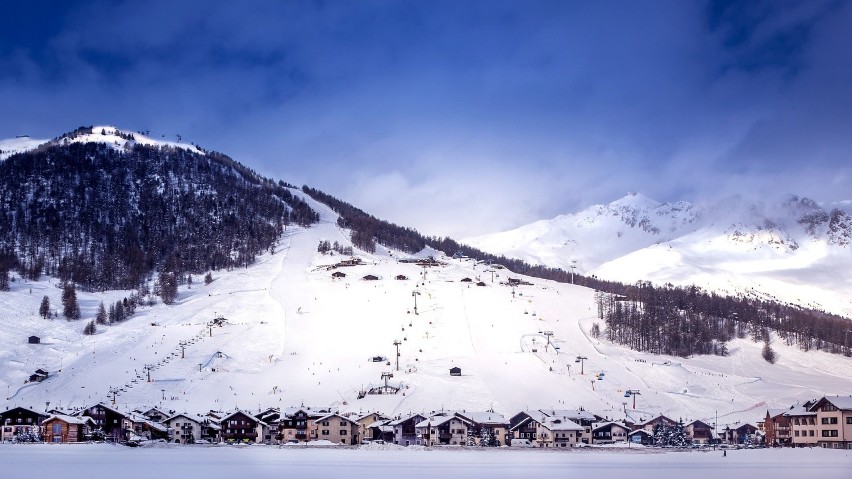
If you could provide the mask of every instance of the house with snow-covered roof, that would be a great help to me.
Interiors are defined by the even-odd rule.
[[[811,447],[817,445],[817,435],[816,412],[810,411],[810,407],[817,402],[815,400],[811,400],[801,404],[797,404],[791,407],[785,414],[789,419],[791,434],[791,441],[790,445],[793,447]]]
[[[408,415],[399,417],[399,418],[390,422],[389,425],[393,427],[394,433],[394,444],[405,446],[416,445],[418,440],[416,430],[416,425],[427,419],[427,416],[420,414],[410,414]]]
[[[183,413],[172,416],[164,420],[163,424],[167,426],[169,433],[169,441],[178,444],[192,444],[201,439],[202,435],[203,420],[194,418],[187,414]]]
[[[573,447],[580,443],[580,439],[585,428],[579,424],[571,420],[560,417],[548,417],[543,421],[539,422],[537,430],[537,437],[534,446],[546,448],[556,447],[558,448]]]
[[[5,441],[10,441],[22,434],[30,434],[41,435],[41,422],[49,416],[46,412],[23,407],[15,407],[0,413],[0,440]]]
[[[302,406],[283,409],[279,421],[278,435],[279,441],[283,443],[290,442],[305,442],[317,440],[317,431],[316,420],[333,412],[326,408],[316,408]]]
[[[371,412],[364,414],[357,415],[353,418],[358,425],[358,436],[360,441],[381,439],[381,437],[374,437],[371,426],[377,422],[382,421],[387,421],[389,418],[378,412]]]
[[[222,417],[220,424],[220,435],[223,442],[230,443],[257,443],[262,441],[262,428],[265,424],[250,414],[239,410],[237,410]]]
[[[326,440],[336,444],[351,445],[360,443],[358,432],[360,427],[357,422],[336,413],[326,415],[316,419],[316,423],[318,432],[317,436],[319,440]]]
[[[592,424],[604,419],[583,409],[572,410],[566,409],[540,409],[541,412],[552,418],[560,418],[564,420],[569,420],[583,426],[583,431],[579,439],[580,442],[588,444],[590,441]]]
[[[129,413],[123,411],[113,406],[107,405],[103,403],[97,403],[74,413],[73,415],[78,417],[89,416],[95,421],[96,429],[102,431],[106,439],[117,442],[126,440],[128,433],[134,431],[133,422]]]
[[[441,412],[419,422],[415,426],[418,445],[432,446],[445,445],[474,445],[478,444],[478,439],[474,434],[474,423],[468,419],[456,413],[448,412]]]
[[[816,413],[816,421],[817,430],[816,435],[818,447],[838,449],[852,449],[852,396],[824,396],[812,405],[808,410]]]
[[[463,411],[455,413],[459,416],[465,418],[473,423],[474,433],[479,439],[477,445],[496,446],[501,446],[509,443],[509,437],[510,421],[501,414],[490,411]]]
[[[692,444],[710,444],[714,437],[714,427],[700,420],[695,420],[690,422],[684,427],[684,431]]]
[[[94,420],[87,416],[78,417],[61,414],[53,414],[42,422],[43,436],[43,441],[47,443],[73,443],[85,441],[96,427]]]
[[[605,421],[592,424],[591,429],[591,440],[592,444],[611,444],[621,442],[626,442],[630,431],[628,427],[622,423],[611,421]]]
[[[509,443],[511,443],[511,439],[518,439],[527,440],[532,443],[536,438],[538,425],[538,421],[542,421],[548,416],[540,411],[523,411],[509,418],[509,432],[510,438]]]

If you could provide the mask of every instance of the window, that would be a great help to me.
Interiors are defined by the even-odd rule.
[[[832,424],[837,424],[838,422],[838,418],[836,417],[824,417],[821,419],[821,423],[825,425]]]
[[[810,430],[809,432],[809,436],[812,437],[815,435],[814,430]]]
[[[321,435],[325,436],[329,435],[329,430],[325,429],[321,431]]]
[[[324,426],[329,426],[329,421],[323,421],[321,425]]]
[[[340,430],[340,435],[344,436],[347,435],[347,430]]]
[[[848,416],[850,417],[846,417],[846,424],[852,424],[852,416]]]
[[[822,437],[838,437],[838,431],[836,430],[823,430],[822,433]]]
[[[796,437],[799,437],[799,432],[797,429],[794,433],[795,438]]]

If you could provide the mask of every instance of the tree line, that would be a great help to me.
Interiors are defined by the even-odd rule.
[[[605,322],[607,339],[640,351],[679,356],[698,354],[728,354],[726,342],[736,337],[751,337],[754,341],[766,343],[763,356],[771,363],[776,357],[768,346],[770,330],[789,345],[796,345],[804,350],[816,349],[849,355],[852,344],[847,343],[847,333],[852,327],[849,319],[829,313],[774,301],[742,296],[726,296],[704,291],[696,286],[676,287],[670,284],[656,286],[647,281],[631,284],[603,280],[596,277],[570,273],[563,270],[487,253],[449,238],[424,236],[412,228],[403,227],[377,218],[339,199],[311,187],[303,186],[302,191],[328,206],[339,215],[338,226],[352,230],[350,235],[353,245],[367,252],[374,252],[376,243],[408,253],[416,253],[428,246],[449,255],[459,253],[478,261],[501,265],[514,273],[565,283],[569,282],[597,290],[598,316]]]

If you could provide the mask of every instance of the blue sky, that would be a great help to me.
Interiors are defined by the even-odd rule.
[[[234,157],[263,174],[299,185],[306,183],[347,200],[376,215],[433,234],[465,236],[502,230],[617,198],[635,190],[659,200],[700,200],[735,194],[779,196],[790,192],[826,202],[852,199],[852,2],[846,1],[505,1],[167,1],[129,2],[113,1],[41,2],[37,10],[22,2],[4,6],[6,21],[0,35],[0,138],[24,133],[49,138],[82,125],[105,124],[186,139]]]

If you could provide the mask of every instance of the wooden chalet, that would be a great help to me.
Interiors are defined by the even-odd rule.
[[[743,423],[741,424],[737,424],[732,427],[726,427],[723,433],[723,441],[728,444],[736,445],[743,444],[756,444],[758,441],[756,436],[758,431],[757,427],[748,423]]]
[[[82,442],[88,439],[92,432],[96,427],[94,420],[87,416],[78,417],[61,414],[53,414],[42,422],[43,434],[43,440],[47,443],[71,443]]]
[[[24,435],[40,435],[42,421],[48,417],[47,413],[42,411],[21,407],[15,407],[0,413],[0,440],[5,441],[13,441],[17,436]]]
[[[518,439],[527,440],[532,443],[536,440],[536,436],[539,420],[543,421],[547,416],[539,411],[523,411],[510,418],[509,423],[509,431],[512,439]]]
[[[621,442],[622,443],[627,441],[630,430],[627,426],[621,423],[610,421],[593,424],[591,428],[591,440],[592,444],[612,444]]]
[[[120,411],[115,408],[102,403],[98,403],[75,413],[74,416],[79,417],[87,416],[93,419],[95,423],[95,429],[102,432],[106,440],[117,442],[123,441],[127,439],[128,433],[133,431],[133,422],[129,414]]]
[[[379,280],[379,277],[376,276],[371,274],[369,274],[362,277],[362,280],[367,281],[374,281]]]
[[[476,434],[475,429],[475,424],[470,420],[456,413],[442,412],[421,421],[415,425],[417,445],[431,446],[444,445],[475,445],[479,438]]]
[[[329,409],[313,409],[309,407],[300,407],[298,408],[288,408],[282,411],[280,419],[278,422],[278,432],[276,436],[279,442],[283,443],[290,442],[306,442],[313,441],[318,439],[317,434],[316,420],[331,413]]]
[[[33,335],[28,337],[28,344],[40,344],[40,337]]]
[[[461,279],[460,282],[468,283],[472,282],[472,279],[468,277],[465,277]]]
[[[346,277],[346,273],[340,271],[336,271],[332,273],[332,279],[341,279]]]
[[[450,376],[461,376],[462,370],[461,372],[461,368],[457,367],[451,367],[449,371]]]
[[[396,278],[394,279],[399,280],[406,280],[410,279],[406,276],[401,274],[394,277]]]
[[[261,441],[261,429],[262,423],[251,414],[238,410],[224,416],[220,422],[221,433],[220,433],[222,441],[228,443],[256,443]]]

